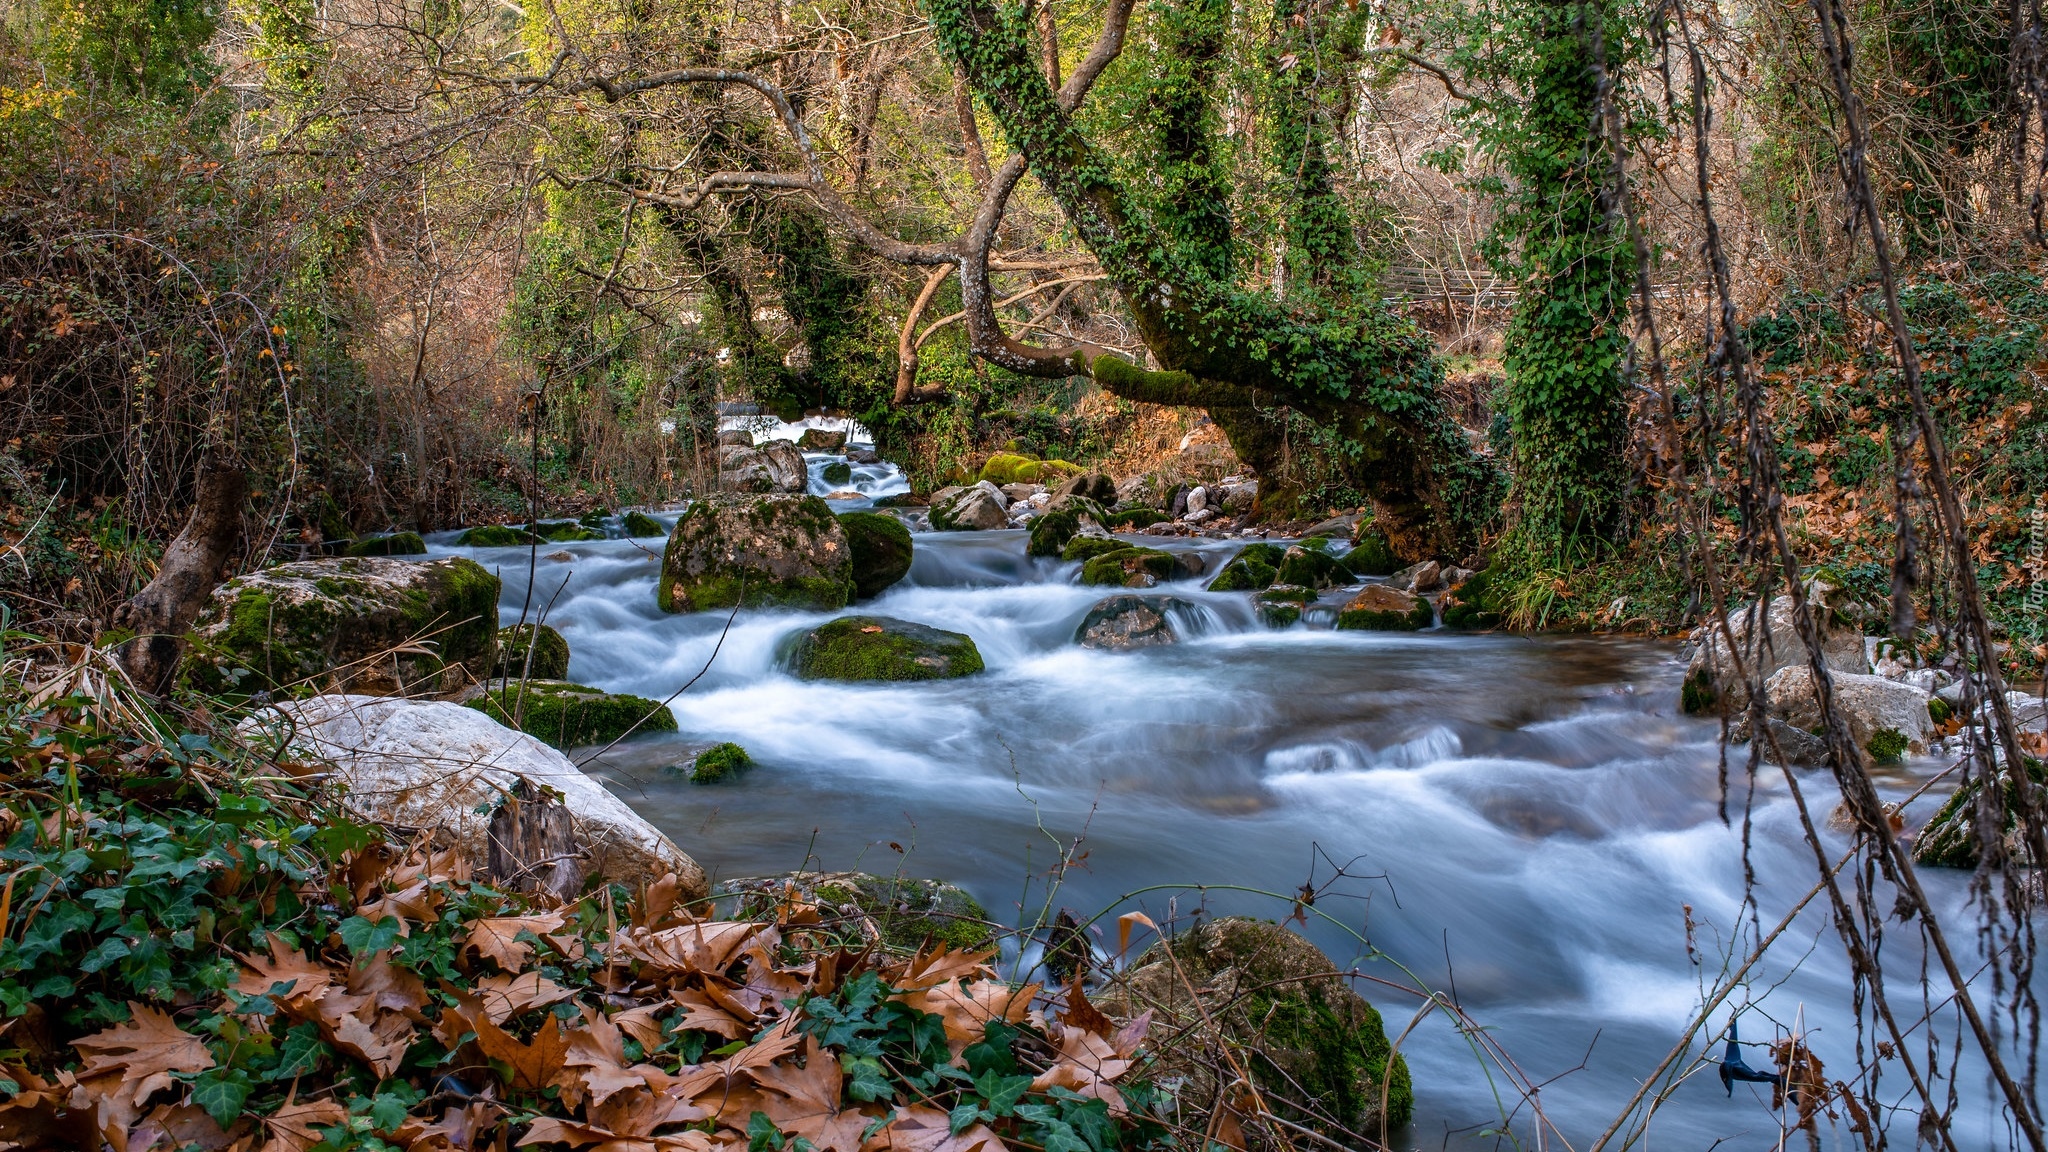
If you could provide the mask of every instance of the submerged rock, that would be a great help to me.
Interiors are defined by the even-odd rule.
[[[686,899],[700,899],[709,893],[703,870],[671,841],[559,752],[531,736],[500,725],[478,710],[452,703],[331,694],[285,705],[276,711],[289,720],[284,734],[309,756],[334,764],[343,807],[360,819],[436,834],[482,872],[490,866],[490,828],[495,813],[522,782],[533,790],[558,792],[573,821],[582,876],[637,888],[674,873]]]
[[[1434,622],[1434,612],[1428,601],[1416,595],[1383,585],[1368,585],[1343,607],[1335,627],[1342,630],[1417,631],[1429,628]]]
[[[998,934],[987,910],[962,888],[943,881],[852,872],[801,872],[781,876],[721,881],[714,897],[734,899],[733,917],[774,920],[779,910],[792,903],[814,905],[825,927],[843,924],[856,927],[856,934],[898,952],[914,952],[930,944],[943,944],[957,950],[979,950],[992,946]]]
[[[851,465],[843,461],[827,462],[821,469],[821,478],[827,484],[838,486],[843,486],[851,483],[852,479]]]
[[[528,638],[536,636],[536,625],[528,624],[501,628],[498,633],[498,654],[493,675],[499,678],[546,680],[559,680],[566,677],[570,656],[570,649],[566,641],[557,630],[544,624],[537,627],[537,640],[534,644],[531,663],[527,661]]]
[[[441,694],[487,678],[497,649],[499,579],[468,558],[413,561],[375,556],[297,562],[259,571],[228,581],[216,589],[191,631],[185,670],[194,686],[209,692],[283,691],[295,694],[344,691],[373,694]]]
[[[802,633],[786,647],[785,662],[791,674],[803,680],[870,681],[912,681],[954,678],[979,673],[985,668],[972,637],[903,620],[876,616],[847,616]]]
[[[770,495],[762,496],[717,496],[696,502],[681,516],[669,538],[657,591],[660,608],[671,613],[746,606],[831,610],[847,605],[855,592],[851,544],[829,505],[815,496]]]
[[[1169,609],[1190,606],[1187,601],[1120,595],[1102,600],[1093,605],[1075,632],[1075,642],[1085,648],[1105,650],[1125,650],[1176,643],[1178,639],[1168,615]]]
[[[529,523],[526,529],[544,541],[552,543],[583,542],[602,540],[606,538],[602,531],[577,521],[561,521]]]
[[[1409,1069],[1389,1042],[1380,1013],[1348,986],[1328,957],[1302,937],[1277,924],[1227,916],[1206,922],[1173,938],[1170,956],[1157,944],[1093,996],[1098,1008],[1122,1019],[1152,1010],[1154,1035],[1176,1035],[1183,1041],[1159,1049],[1156,1077],[1182,1076],[1183,1099],[1212,1100],[1228,1085],[1217,1083],[1217,1063],[1206,1054],[1220,1048],[1257,1054],[1242,1064],[1280,1116],[1350,1145],[1351,1133],[1374,1137],[1407,1124],[1413,1112],[1413,1092]]]
[[[996,485],[985,480],[977,484],[934,499],[929,514],[932,528],[943,531],[984,530],[1005,527],[1008,523],[1007,508],[1008,502]]]
[[[840,526],[847,536],[852,552],[852,570],[856,599],[870,599],[907,576],[913,560],[913,541],[907,526],[893,516],[866,512],[851,512],[840,515]]]
[[[667,535],[668,531],[658,519],[637,510],[628,510],[622,514],[622,529],[628,538],[641,538]]]
[[[466,703],[500,723],[517,728],[558,749],[610,743],[625,735],[677,731],[674,715],[654,700],[627,694],[616,694],[566,681],[531,679],[522,684],[515,680],[492,681],[484,693]]]
[[[1398,571],[1388,578],[1388,585],[1403,591],[1422,593],[1437,590],[1443,584],[1441,564],[1432,560],[1427,560]]]
[[[1740,651],[1745,669],[1766,679],[1787,666],[1807,663],[1806,649],[1800,638],[1793,598],[1788,594],[1775,597],[1765,609],[1758,611],[1754,602],[1729,611],[1727,625]],[[1682,685],[1682,706],[1689,714],[1717,710],[1731,715],[1747,707],[1749,692],[1718,622],[1711,620],[1693,633],[1695,648]],[[1817,578],[1808,584],[1808,612],[1820,639],[1823,662],[1830,670],[1856,674],[1869,672],[1862,632],[1837,614],[1847,603],[1847,593]]]
[[[406,531],[383,535],[370,536],[352,542],[344,551],[344,555],[353,557],[370,556],[401,556],[426,555],[427,548],[421,536],[415,532]]]
[[[1279,567],[1285,557],[1287,549],[1268,543],[1253,543],[1240,550],[1208,586],[1208,591],[1253,591],[1270,586],[1276,580]]]
[[[689,779],[692,784],[713,784],[733,779],[750,770],[754,762],[742,746],[729,742],[722,742],[702,751],[692,761]]]
[[[1354,583],[1351,571],[1321,548],[1298,545],[1286,549],[1274,577],[1275,582],[1319,589],[1338,587]]]

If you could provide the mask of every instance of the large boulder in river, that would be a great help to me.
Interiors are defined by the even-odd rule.
[[[808,490],[808,468],[801,451],[788,440],[773,439],[756,446],[723,445],[718,449],[721,486],[729,491],[767,493],[802,493]]]
[[[1103,529],[1108,518],[1101,505],[1086,497],[1068,495],[1057,497],[1048,504],[1045,511],[1031,522],[1027,555],[1044,557],[1059,556],[1077,534],[1108,535]]]
[[[840,515],[840,526],[847,536],[852,550],[853,577],[856,599],[872,598],[902,579],[909,571],[913,558],[913,541],[908,528],[896,517],[872,512],[851,512]]]
[[[1929,707],[1930,695],[1917,687],[1876,676],[1832,671],[1829,678],[1835,704],[1848,722],[1853,741],[1879,762],[1896,759],[1901,752],[1925,754],[1933,730]],[[1803,663],[1781,668],[1764,684],[1767,712],[1794,729],[1815,732],[1823,725],[1811,667]]]
[[[1915,863],[1925,866],[1970,869],[1977,868],[1984,848],[1977,827],[1977,805],[1984,784],[1974,778],[1958,788],[1912,840]],[[2031,855],[2017,813],[2023,798],[2016,788],[2014,776],[2001,765],[1994,776],[2000,795],[1998,814],[2003,849],[2010,860],[2022,868],[2032,866]],[[2043,782],[2041,761],[2027,760],[2028,772],[2037,793]]]
[[[1368,585],[1349,601],[1340,612],[1336,625],[1339,630],[1416,631],[1428,628],[1435,622],[1433,608],[1425,598],[1383,585]]]
[[[1144,547],[1121,546],[1101,553],[1085,561],[1080,576],[1080,584],[1092,586],[1119,586],[1131,588],[1146,588],[1183,573],[1173,553]]]
[[[943,531],[985,530],[1005,527],[1008,523],[1008,501],[994,483],[984,480],[974,485],[958,489],[934,499],[928,511],[932,528]]]
[[[489,677],[495,660],[500,580],[467,557],[414,561],[376,556],[294,562],[244,575],[220,585],[193,626],[185,669],[193,685],[207,692],[292,692],[350,691],[380,695],[445,693]]]
[[[841,451],[847,445],[847,433],[843,431],[829,431],[817,428],[807,428],[796,442],[798,449],[807,452],[829,453]]]
[[[1152,599],[1122,594],[1099,601],[1089,611],[1076,631],[1075,642],[1085,648],[1119,651],[1175,643],[1178,639],[1168,616],[1169,608],[1187,606],[1187,602],[1174,599]]]
[[[1276,581],[1279,568],[1289,550],[1273,544],[1260,542],[1248,545],[1227,563],[1219,574],[1208,586],[1208,591],[1254,591],[1268,587]]]
[[[1329,958],[1306,939],[1278,924],[1226,916],[1204,922],[1172,939],[1171,952],[1156,944],[1092,997],[1098,1008],[1122,1019],[1153,1012],[1152,1034],[1178,1037],[1158,1050],[1155,1078],[1181,1077],[1180,1099],[1212,1101],[1227,1092],[1231,1065],[1212,1056],[1217,1051],[1244,1052],[1241,1064],[1277,1115],[1351,1148],[1360,1136],[1375,1140],[1410,1121],[1414,1093],[1406,1061],[1392,1049],[1380,1013],[1348,985]],[[1276,1142],[1263,1136],[1264,1125],[1244,1124],[1254,1152],[1301,1146],[1292,1138]]]
[[[482,873],[491,870],[493,821],[503,819],[508,800],[522,794],[536,800],[558,792],[574,832],[572,861],[585,879],[602,879],[635,889],[674,873],[684,898],[699,899],[709,894],[704,871],[675,844],[558,751],[461,704],[331,694],[282,706],[283,734],[306,755],[333,764],[343,807],[359,819],[424,832],[449,844]]]
[[[484,693],[466,703],[503,724],[519,729],[558,749],[611,743],[626,735],[677,731],[674,715],[657,701],[629,694],[617,694],[561,680],[529,680],[523,683],[515,679],[493,681]]]
[[[1695,647],[1682,686],[1682,707],[1690,714],[1718,710],[1732,715],[1748,706],[1748,686],[1736,669],[1735,653],[1740,653],[1745,671],[1766,679],[1784,667],[1807,664],[1807,652],[1801,640],[1793,598],[1788,594],[1775,597],[1766,608],[1759,610],[1755,602],[1728,611],[1727,624],[1737,646],[1732,651],[1717,621],[1711,620],[1693,633]],[[1840,617],[1840,610],[1848,606],[1847,593],[1817,578],[1807,585],[1808,612],[1820,639],[1823,662],[1830,670],[1864,675],[1870,671],[1861,630]]]
[[[692,504],[677,521],[665,550],[657,593],[659,606],[670,613],[730,608],[734,605],[829,610],[846,606],[855,592],[852,547],[836,516],[822,499],[808,495],[765,495],[757,496],[715,496]]]
[[[1339,587],[1354,583],[1351,571],[1340,561],[1322,548],[1318,540],[1287,548],[1277,569],[1274,582],[1317,589]]]
[[[803,493],[808,491],[809,483],[808,466],[802,451],[790,440],[772,439],[758,446],[758,450],[766,458],[776,491],[788,493]]]
[[[971,636],[892,618],[875,616],[847,616],[799,634],[785,648],[784,661],[791,674],[804,680],[867,681],[914,681],[954,678],[982,672],[985,665]]]

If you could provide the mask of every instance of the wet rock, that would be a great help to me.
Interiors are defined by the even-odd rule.
[[[852,479],[851,464],[841,461],[829,462],[822,466],[820,474],[823,481],[827,484],[838,486],[843,486],[851,483]]]
[[[1898,758],[1897,741],[1904,739],[1903,749],[1919,755],[1927,752],[1932,727],[1928,694],[1912,686],[1871,675],[1831,671],[1834,702],[1848,721],[1853,741],[1880,762]],[[1765,684],[1766,706],[1771,714],[1797,730],[1819,731],[1823,723],[1810,667],[1803,664],[1781,668]]]
[[[552,543],[583,542],[602,540],[606,538],[603,532],[576,521],[556,521],[529,523],[525,528],[544,541]]]
[[[1767,678],[1784,667],[1807,662],[1806,651],[1800,639],[1791,595],[1777,596],[1764,611],[1755,611],[1754,602],[1728,612],[1728,627],[1743,655],[1744,667]],[[1718,709],[1731,715],[1748,705],[1748,687],[1737,673],[1734,657],[1717,622],[1711,621],[1693,633],[1695,648],[1682,686],[1682,705],[1689,714]],[[1835,607],[1847,603],[1847,593],[1817,579],[1809,583],[1809,612],[1820,637],[1824,664],[1832,670],[1863,675],[1868,669],[1861,632],[1836,615]]]
[[[1434,613],[1428,601],[1413,594],[1383,585],[1369,585],[1343,607],[1335,627],[1342,630],[1415,631],[1425,629],[1434,624]]]
[[[882,457],[873,448],[850,448],[844,453],[850,463],[861,465],[875,465],[883,462]]]
[[[520,528],[503,525],[483,525],[467,529],[454,541],[458,547],[491,547],[524,546],[540,542],[540,536]]]
[[[1983,842],[1978,833],[1976,807],[1983,790],[1981,780],[1970,780],[1953,793],[1915,837],[1913,850],[1916,863],[1928,866],[1967,869],[1977,868],[1983,852]],[[2001,767],[1993,778],[2001,798],[1998,820],[2002,829],[2004,851],[2013,862],[2025,868],[2033,863],[2016,813],[2020,799],[2013,775]],[[2028,762],[2033,788],[2038,796],[2044,779],[2039,760]]]
[[[628,538],[642,538],[668,535],[668,529],[657,519],[637,510],[629,510],[622,514],[622,529]]]
[[[786,493],[805,493],[808,489],[808,466],[801,449],[788,440],[772,439],[759,446],[758,451],[764,457],[774,485],[773,490]]]
[[[1358,526],[1363,518],[1363,513],[1353,513],[1325,520],[1312,525],[1303,533],[1303,537],[1321,536],[1333,539],[1350,540],[1354,539],[1357,533]]]
[[[1146,507],[1132,507],[1108,513],[1102,522],[1104,527],[1118,531],[1143,530],[1168,519],[1166,515],[1157,509]]]
[[[741,493],[768,493],[778,490],[775,472],[767,456],[762,452],[751,447],[723,446],[719,449],[718,483],[721,489]]]
[[[1420,593],[1435,591],[1443,584],[1441,566],[1435,561],[1424,561],[1397,572],[1388,578],[1387,585],[1404,591]]]
[[[1451,628],[1474,630],[1498,627],[1504,620],[1504,608],[1493,582],[1493,573],[1489,570],[1470,574],[1453,584],[1439,604],[1444,625]]]
[[[1126,547],[1101,553],[1085,562],[1080,575],[1080,583],[1089,586],[1119,586],[1131,588],[1146,588],[1172,577],[1175,567],[1175,559],[1171,553],[1155,549],[1139,547]]]
[[[1258,1054],[1243,1064],[1279,1116],[1351,1145],[1357,1133],[1372,1138],[1408,1123],[1413,1111],[1413,1090],[1408,1067],[1389,1043],[1380,1013],[1348,986],[1331,960],[1307,940],[1279,925],[1227,916],[1202,923],[1172,940],[1171,954],[1156,944],[1093,997],[1098,1007],[1120,1019],[1152,1010],[1154,1034],[1178,1035],[1182,1042],[1160,1048],[1155,1076],[1183,1078],[1182,1099],[1213,1100],[1222,1092],[1210,1052],[1226,1049]]]
[[[1173,552],[1174,562],[1173,579],[1192,579],[1202,576],[1207,568],[1207,561],[1201,553],[1193,551]]]
[[[1351,571],[1321,548],[1296,545],[1286,549],[1277,570],[1275,580],[1280,583],[1319,589],[1339,587],[1353,583]]]
[[[678,520],[666,547],[657,595],[660,608],[673,613],[746,606],[831,610],[849,603],[855,591],[851,545],[829,505],[815,496],[773,495],[739,496],[714,496],[692,504]]]
[[[790,903],[815,905],[821,924],[829,930],[843,926],[856,935],[900,953],[915,952],[929,945],[943,944],[958,950],[978,950],[993,946],[998,932],[987,910],[962,888],[942,881],[852,872],[804,872],[772,877],[720,881],[715,897],[734,900],[733,917],[773,920]]]
[[[1082,497],[1107,506],[1119,502],[1120,494],[1115,482],[1103,472],[1085,472],[1071,476],[1060,482],[1054,490],[1054,495]]]
[[[1178,638],[1168,616],[1168,608],[1187,605],[1184,601],[1121,595],[1098,601],[1089,611],[1076,631],[1075,642],[1085,648],[1119,651],[1175,643]]]
[[[1059,556],[1063,561],[1084,563],[1098,556],[1130,548],[1129,544],[1097,529],[1084,529],[1071,537]]]
[[[263,570],[230,580],[217,588],[191,630],[186,672],[194,686],[208,692],[345,691],[373,694],[440,694],[487,678],[495,660],[500,580],[467,557],[419,561],[377,557],[355,557],[299,562]]]
[[[566,640],[552,626],[527,624],[501,628],[498,633],[498,653],[493,673],[494,677],[519,679],[560,680],[566,676],[571,653]],[[537,635],[530,664],[528,658],[529,639]]]
[[[784,662],[791,674],[803,680],[868,681],[913,681],[956,678],[981,672],[985,665],[971,637],[907,621],[877,616],[848,616],[798,634],[793,642],[785,642]]]
[[[913,542],[908,528],[895,516],[866,512],[851,512],[840,515],[840,526],[847,535],[852,552],[852,571],[856,599],[872,598],[899,581],[908,573],[913,559]]]
[[[495,809],[522,783],[534,789],[559,793],[572,818],[583,876],[637,889],[670,873],[677,876],[686,899],[702,899],[709,891],[703,870],[671,841],[562,754],[532,736],[507,728],[475,709],[447,701],[418,701],[350,695],[327,695],[288,704],[251,722],[265,725],[267,715],[289,720],[278,726],[305,755],[335,765],[341,805],[359,819],[413,829],[441,837],[481,871],[490,859],[488,834]]]
[[[1208,591],[1253,591],[1270,586],[1276,579],[1279,566],[1284,560],[1287,550],[1281,546],[1264,543],[1252,543],[1241,550],[1226,564],[1218,575],[1208,586]]]
[[[522,684],[516,680],[493,680],[481,695],[464,702],[504,725],[517,728],[558,749],[605,744],[627,735],[677,731],[674,715],[656,701],[633,695],[608,693],[602,690],[561,680],[533,678]]]
[[[1005,527],[1008,522],[1007,509],[1008,501],[993,483],[983,481],[942,498],[935,497],[929,513],[933,529],[946,531],[985,530]]]
[[[1044,494],[1047,490],[1044,485],[1018,482],[1000,486],[1000,490],[1006,499],[1012,503],[1029,500],[1036,495]]]
[[[715,745],[699,753],[692,761],[688,778],[692,784],[715,784],[734,779],[750,770],[754,762],[743,747],[735,743],[726,742]]]
[[[1368,528],[1358,534],[1356,545],[1344,556],[1344,563],[1354,573],[1361,576],[1389,576],[1399,570],[1401,565],[1385,535],[1374,528]]]
[[[847,434],[843,431],[830,431],[811,427],[803,433],[795,443],[800,450],[807,452],[827,453],[840,451],[847,443]]]
[[[1185,498],[1183,518],[1192,517],[1207,509],[1209,498],[1208,491],[1205,486],[1195,486],[1188,491]]]
[[[382,535],[369,536],[352,542],[344,551],[344,555],[353,557],[372,556],[401,556],[426,555],[427,549],[424,541],[418,533],[409,531]]]
[[[717,445],[722,448],[727,447],[742,447],[751,449],[754,445],[754,438],[752,433],[742,429],[728,429],[718,433],[717,440]]]
[[[1218,517],[1218,512],[1214,509],[1206,507],[1198,510],[1186,513],[1182,518],[1183,523],[1190,526],[1200,525]]]

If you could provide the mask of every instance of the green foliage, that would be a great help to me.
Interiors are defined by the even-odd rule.
[[[134,97],[176,105],[187,104],[215,78],[216,66],[205,50],[220,21],[220,0],[50,0],[44,5],[48,55],[82,84],[97,84]]]
[[[1885,728],[1874,733],[1866,743],[1866,750],[1875,762],[1881,764],[1890,764],[1900,762],[1909,746],[1909,741],[1906,736],[1895,729]]]

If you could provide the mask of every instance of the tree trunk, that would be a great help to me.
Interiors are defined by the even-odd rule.
[[[237,462],[223,454],[213,454],[203,460],[196,484],[196,500],[187,523],[166,549],[156,577],[136,595],[113,611],[111,626],[134,634],[116,656],[133,683],[147,692],[161,696],[171,687],[184,646],[184,635],[220,581],[220,571],[242,539],[242,511],[248,489],[247,473]]]

